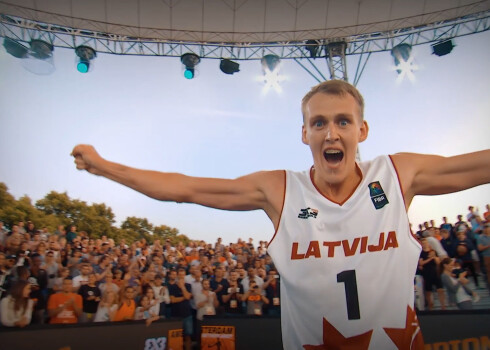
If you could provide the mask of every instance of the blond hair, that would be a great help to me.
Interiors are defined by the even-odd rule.
[[[364,108],[364,100],[357,88],[350,84],[342,80],[329,80],[321,83],[315,86],[303,97],[301,107],[304,121],[306,113],[306,106],[310,99],[315,95],[319,93],[334,95],[339,96],[344,96],[347,94],[351,95],[356,101],[359,105],[361,120],[363,120]]]

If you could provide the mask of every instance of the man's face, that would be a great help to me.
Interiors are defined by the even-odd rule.
[[[238,273],[235,271],[234,271],[230,273],[230,281],[236,282],[238,279]]]
[[[177,276],[178,274],[178,279],[183,280],[185,278],[186,274],[185,270],[179,270]]]
[[[218,267],[215,272],[216,276],[220,278],[224,276],[224,270],[220,267]]]
[[[330,184],[341,184],[350,176],[356,176],[355,160],[358,143],[364,141],[368,134],[368,127],[366,122],[361,120],[360,109],[355,99],[350,95],[339,96],[321,93],[317,93],[308,102],[305,109],[304,124],[302,130],[302,141],[310,147],[313,157],[315,169],[315,181],[322,180]]]
[[[70,279],[66,279],[62,281],[64,282],[63,283],[62,288],[63,292],[68,293],[72,292],[73,283],[72,282]]]
[[[32,259],[32,264],[37,267],[40,267],[42,265],[42,261],[41,257],[36,257]]]
[[[203,280],[202,285],[203,289],[207,291],[208,290],[210,289],[210,282],[207,280]]]
[[[457,235],[458,240],[462,241],[466,239],[466,235],[465,232],[457,232],[456,237]]]
[[[15,265],[16,261],[17,260],[10,258],[12,259],[8,259],[7,258],[6,263],[5,265],[9,268],[11,268]]]
[[[169,275],[169,279],[172,281],[175,281],[177,276],[177,275],[176,271],[171,271]]]

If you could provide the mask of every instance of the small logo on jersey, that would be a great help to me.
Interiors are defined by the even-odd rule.
[[[311,217],[314,218],[316,218],[318,214],[318,210],[317,209],[313,209],[308,207],[309,208],[303,209],[301,209],[299,215],[298,213],[298,218],[303,219],[307,219]]]
[[[380,209],[384,207],[385,205],[389,203],[389,202],[378,180],[369,184],[368,187],[370,192],[370,196],[373,203],[376,209]]]

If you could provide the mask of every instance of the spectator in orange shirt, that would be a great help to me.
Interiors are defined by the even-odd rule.
[[[486,206],[486,210],[483,215],[486,222],[490,221],[490,204],[487,204]]]
[[[199,254],[198,252],[194,247],[189,254],[185,256],[185,261],[186,259],[187,264],[191,264],[193,260],[199,260]]]
[[[63,279],[62,292],[50,295],[48,302],[48,311],[50,318],[50,324],[77,323],[78,319],[82,312],[82,296],[72,292],[72,280],[68,278]]]
[[[125,286],[123,294],[122,292],[121,298],[118,309],[114,317],[114,321],[120,321],[133,320],[135,315],[136,305],[134,299],[134,295],[135,289],[130,286]]]

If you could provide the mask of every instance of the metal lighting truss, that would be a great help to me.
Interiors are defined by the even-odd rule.
[[[50,43],[54,46],[74,49],[79,46],[89,46],[99,53],[128,55],[179,57],[186,53],[193,53],[202,58],[218,59],[225,58],[236,60],[259,60],[266,55],[271,54],[283,59],[293,59],[299,64],[317,81],[326,80],[314,62],[305,46],[305,41],[249,43],[190,42],[140,38],[86,30],[39,22],[9,15],[0,14],[0,36],[28,43],[33,39],[39,39]],[[331,78],[347,80],[346,62],[345,55],[358,55],[358,63],[353,83],[357,84],[371,53],[389,51],[395,46],[402,43],[417,45],[425,44],[486,31],[490,28],[490,10],[454,19],[415,27],[411,26],[402,29],[358,35],[343,36],[340,29],[338,37],[318,40],[318,48],[315,57],[325,57]],[[302,62],[306,61],[311,65],[311,70]]]

